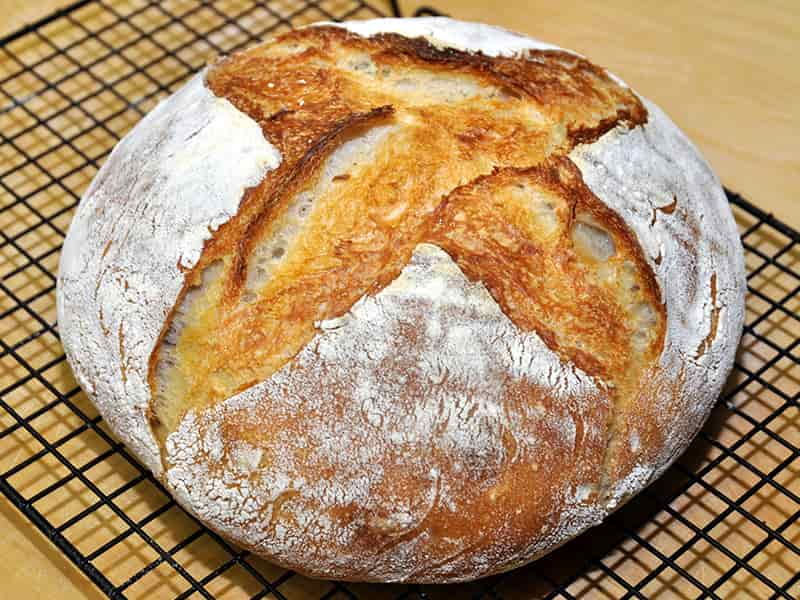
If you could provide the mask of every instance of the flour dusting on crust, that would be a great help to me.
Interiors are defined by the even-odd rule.
[[[342,23],[324,22],[314,24],[314,26],[332,26],[343,27],[356,34],[367,37],[383,33],[395,33],[408,37],[423,37],[435,46],[442,48],[451,48],[469,52],[479,51],[488,56],[517,56],[528,50],[564,50],[556,46],[498,27],[479,23],[459,21],[445,17],[424,17],[411,19],[396,19],[390,18],[361,21],[351,21]]]
[[[421,243],[399,277],[375,296],[365,296],[342,318],[319,323],[320,333],[293,361],[268,380],[198,415],[191,411],[167,441],[168,484],[201,519],[212,522],[226,534],[288,566],[299,567],[308,572],[342,576],[363,565],[365,579],[426,579],[424,555],[434,553],[424,521],[433,511],[457,514],[459,506],[503,488],[505,475],[514,468],[553,464],[574,471],[581,486],[597,485],[599,456],[583,450],[604,445],[608,399],[588,375],[559,359],[534,332],[521,332],[506,316],[481,283],[470,283],[450,257],[438,247]],[[523,552],[529,554],[599,522],[603,515],[569,486],[557,489],[553,513],[541,516],[552,523],[550,534]],[[360,541],[366,530],[388,538],[403,537],[404,543],[365,547]],[[243,443],[232,431],[254,427],[264,437]],[[497,568],[498,557],[485,550],[483,571]],[[452,540],[453,549],[463,550],[476,532]],[[402,478],[410,478],[421,491],[408,495]],[[458,557],[439,565],[439,571],[451,570]],[[480,562],[481,552],[465,558]],[[309,535],[320,542],[312,547],[307,541]]]
[[[719,395],[732,366],[744,319],[745,271],[743,254],[735,223],[719,181],[693,145],[656,105],[644,99],[649,116],[647,125],[631,130],[615,129],[592,144],[577,146],[570,155],[592,192],[620,215],[635,233],[659,284],[667,313],[667,332],[658,370],[641,391],[621,434],[628,442],[612,479],[618,482],[609,497],[613,507],[641,490],[648,482],[660,475],[687,445],[700,428]],[[646,420],[638,415],[647,415],[656,428],[669,433],[657,447],[642,445],[636,427]],[[711,334],[712,338],[701,357],[695,352]],[[711,327],[716,312],[716,331]]]
[[[204,72],[194,76],[181,90],[159,104],[116,146],[81,201],[62,249],[57,295],[58,319],[64,347],[78,380],[117,434],[155,474],[161,473],[160,453],[147,421],[150,392],[147,379],[149,358],[165,321],[184,283],[182,270],[191,268],[200,256],[205,241],[236,212],[246,187],[257,185],[267,171],[280,163],[279,153],[264,138],[258,125],[226,100],[215,97],[205,86]]]

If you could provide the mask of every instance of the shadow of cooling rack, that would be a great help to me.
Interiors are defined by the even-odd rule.
[[[729,195],[746,250],[749,284],[747,324],[733,375],[708,424],[687,453],[659,481],[600,526],[537,563],[505,575],[454,587],[345,584],[311,580],[273,566],[233,547],[186,515],[114,438],[76,384],[64,360],[55,319],[55,276],[60,246],[79,197],[116,141],[160,100],[212,57],[296,26],[324,19],[367,18],[382,15],[377,6],[354,0],[246,2],[242,0],[152,2],[105,0],[80,2],[0,41],[0,491],[67,557],[96,584],[99,592],[114,598],[455,598],[795,598],[800,596],[800,480],[798,431],[800,272],[799,234],[733,193]]]

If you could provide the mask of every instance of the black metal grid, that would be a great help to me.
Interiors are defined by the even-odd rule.
[[[735,194],[729,194],[746,250],[749,284],[747,323],[734,374],[711,419],[689,451],[655,484],[600,526],[537,563],[505,575],[458,586],[376,586],[313,581],[268,564],[234,547],[184,513],[161,487],[111,435],[66,368],[55,320],[55,274],[61,242],[79,197],[115,142],[148,110],[211,58],[297,25],[323,19],[378,17],[382,11],[360,0],[279,0],[257,3],[242,0],[83,0],[0,41],[0,491],[109,597],[434,598],[444,596],[487,598],[790,598],[800,596],[800,431],[798,427],[800,299],[800,234]]]

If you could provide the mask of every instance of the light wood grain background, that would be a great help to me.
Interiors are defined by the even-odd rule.
[[[800,4],[795,0],[763,2],[742,1],[696,2],[677,0],[669,3],[620,0],[602,2],[523,0],[431,0],[430,4],[454,16],[502,25],[580,52],[619,75],[640,92],[660,104],[693,139],[727,185],[796,228],[800,226],[800,158],[798,152],[800,116]],[[5,500],[0,501],[0,598],[101,598],[92,585]],[[0,0],[0,36],[67,4],[57,0]],[[421,3],[407,0],[400,2],[409,13]],[[376,6],[388,7],[388,2],[375,1]]]

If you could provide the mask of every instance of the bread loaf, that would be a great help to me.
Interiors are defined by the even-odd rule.
[[[155,108],[119,143],[98,173],[78,208],[63,248],[58,283],[58,320],[66,354],[80,384],[114,431],[190,512],[222,535],[276,563],[313,576],[349,580],[443,582],[473,579],[519,566],[548,552],[606,517],[665,470],[687,446],[709,413],[731,367],[743,323],[744,265],[736,228],[719,182],[695,148],[661,110],[579,55],[494,27],[442,19],[386,20],[309,26],[216,62]]]

